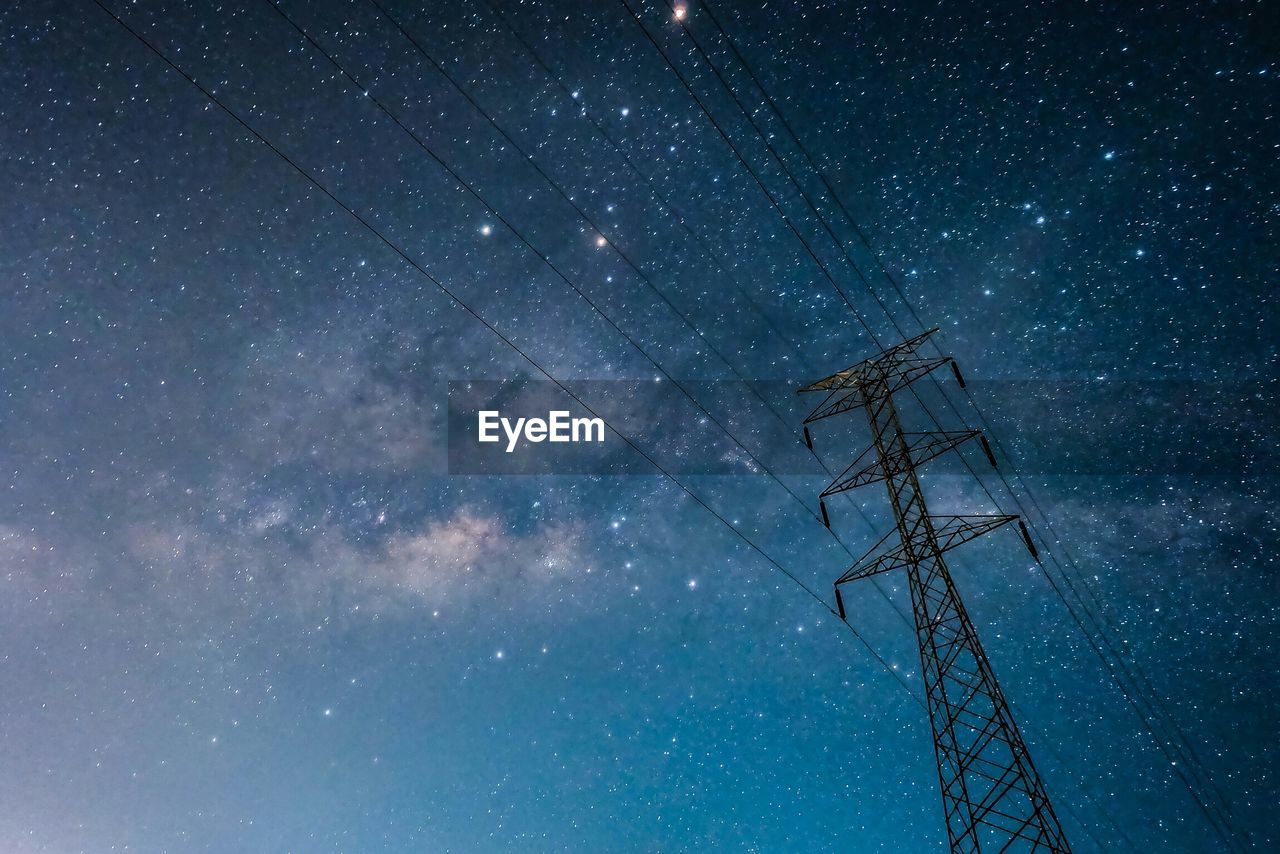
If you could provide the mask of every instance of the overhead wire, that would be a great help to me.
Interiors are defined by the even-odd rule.
[[[510,19],[507,13],[491,0],[479,1],[522,48],[539,68],[554,84],[582,119],[584,119],[654,197],[670,218],[675,220],[722,275],[726,276],[776,338],[784,343],[797,360],[803,362],[805,358],[794,339],[777,326],[772,317],[751,294],[736,272],[730,273],[725,261],[701,233],[691,226],[686,215],[679,210],[669,195],[653,179],[649,177],[621,143],[581,100],[579,93],[570,88]]]
[[[900,284],[871,244],[867,236],[807,149],[777,103],[718,19],[710,2],[702,0],[701,7],[736,60],[761,94],[814,175],[818,178],[828,197],[836,206],[899,299],[911,317],[922,330],[927,328]],[[1015,468],[1011,471],[1033,508],[1043,521],[1050,536],[1041,535],[1050,553],[1052,544],[1061,544],[1067,565],[1072,567],[1106,627],[1118,635],[1118,630],[1108,620],[1105,606],[1055,529],[1050,518],[1025,482],[1020,471]],[[1002,446],[998,433],[992,429],[988,419],[970,390],[966,388],[962,390],[996,447],[1007,460],[1013,458]],[[1184,747],[1199,763],[1204,764],[1180,729],[1177,734]],[[1134,666],[1152,695],[1159,700],[1159,694],[1135,661]],[[1084,604],[1064,568],[1059,565],[1059,569],[1075,597]],[[1002,477],[1006,491],[1016,499],[1017,494],[1009,483]],[[1036,524],[1020,503],[1019,508],[1030,524]],[[938,352],[942,353],[941,345],[935,342]],[[1172,718],[1171,713],[1165,708],[1164,713]],[[1112,651],[1117,657],[1123,658],[1120,653]]]
[[[589,306],[594,313],[619,335],[713,424],[731,440],[748,459],[787,491],[795,501],[808,510],[807,502],[787,484],[775,475],[757,455],[750,449],[678,379],[653,356],[572,278],[567,272],[539,247],[451,164],[442,157],[394,111],[346,68],[334,55],[321,45],[285,11],[276,0],[263,0],[300,36],[347,80],[355,92],[390,119],[462,189],[477,201],[529,251]]]
[[[758,124],[751,112],[741,100],[716,65],[706,53],[689,27],[689,20],[687,16],[680,16],[676,15],[675,19],[693,44],[696,51],[707,65],[746,118],[756,133],[764,142],[771,154],[787,176],[792,185],[805,201],[812,213],[819,219],[828,235],[841,251],[847,261],[857,276],[864,284],[900,335],[905,335],[884,303],[861,271],[857,263],[848,252],[843,243],[834,233],[821,212],[795,176],[773,144],[768,135]],[[889,272],[878,255],[871,246],[864,232],[851,215],[841,199],[836,193],[803,144],[773,99],[730,38],[705,2],[702,5],[704,11],[708,12],[708,17],[716,27],[723,39],[729,46],[731,52],[741,65],[746,69],[748,74],[786,130],[796,148],[801,151],[812,171],[816,173],[824,188],[843,214],[846,220],[876,263],[913,319],[923,328],[923,324],[911,303],[896,280]],[[1183,733],[1177,728],[1176,721],[1171,721],[1177,736],[1174,742],[1176,747],[1180,741],[1182,749],[1177,752],[1184,752],[1184,758],[1188,753],[1194,761],[1190,763],[1196,776],[1205,778],[1214,792],[1220,800],[1225,801],[1220,791],[1212,782],[1211,778],[1203,768],[1202,763]],[[1075,590],[1070,578],[1052,550],[1046,549],[1049,553],[1052,561],[1070,590],[1076,595],[1081,607],[1085,612],[1091,622],[1095,624],[1095,630],[1103,639],[1107,646],[1111,647],[1110,641],[1106,634],[1097,623],[1096,619],[1087,609],[1087,605]],[[1010,496],[1029,523],[1034,526],[1034,521],[1025,508],[1001,470],[997,469],[1000,478]],[[1002,455],[1009,459],[1008,455],[1000,445],[998,437],[990,430],[990,426],[970,392],[965,388],[965,394],[978,414],[980,419],[1001,451]],[[1050,581],[1055,593],[1067,607],[1073,619],[1081,630],[1088,636],[1089,632],[1062,593],[1046,572],[1046,578]],[[1020,474],[1014,473],[1025,491],[1050,530],[1056,541],[1060,542],[1047,516],[1034,498],[1034,494],[1027,488]],[[691,88],[663,50],[646,31],[646,35],[663,56],[667,63],[681,78],[686,84],[686,88]],[[1151,724],[1145,720],[1147,716],[1138,705],[1137,701],[1130,695],[1130,690],[1118,685],[1144,721],[1151,728]],[[1120,678],[1115,674],[1114,667],[1090,639],[1090,643],[1094,648],[1105,666],[1114,678]],[[626,1],[622,1],[637,23],[643,28],[643,22]],[[1177,766],[1175,761],[1174,767],[1189,789],[1193,788],[1190,782]],[[955,414],[960,415],[954,404],[943,392],[942,397]],[[994,497],[979,478],[978,481],[990,499],[999,506]],[[928,408],[917,395],[917,399],[920,403],[922,408],[936,424],[937,420],[928,412]],[[1161,744],[1161,738],[1152,733],[1158,747],[1167,754],[1166,748]],[[1150,680],[1144,674],[1140,674],[1154,694],[1154,687],[1150,685]],[[700,105],[706,107],[691,89],[690,93]],[[1122,657],[1112,648],[1113,654],[1123,663]],[[1193,791],[1193,797],[1199,802],[1202,798]],[[707,115],[714,125],[718,125],[714,117]],[[1199,772],[1195,772],[1195,764],[1201,764]],[[1137,694],[1141,693],[1139,689],[1135,687],[1133,693]],[[1211,826],[1215,823],[1212,817],[1207,816],[1210,820]],[[750,166],[740,157],[744,164],[750,171]],[[1229,826],[1225,828],[1216,828],[1220,830],[1225,829],[1230,834]],[[1090,590],[1090,594],[1096,601],[1096,595]],[[1136,686],[1136,682],[1130,673],[1130,679]],[[668,6],[674,11],[675,7],[668,2]],[[1048,538],[1041,535],[1048,546]],[[1226,824],[1226,820],[1219,816],[1219,820]],[[973,469],[969,467],[970,472],[977,476]],[[1222,811],[1222,807],[1216,807],[1217,811]],[[1203,810],[1206,804],[1199,804]],[[1076,571],[1083,577],[1077,566]],[[1165,739],[1169,738],[1166,733]]]
[[[1133,694],[1142,695],[1144,686],[1148,695],[1143,699],[1153,710],[1147,714],[1138,709],[1140,717],[1164,715],[1167,720],[1161,723],[1160,728],[1173,731],[1172,740],[1203,785],[1209,788],[1218,802],[1216,808],[1231,817],[1229,803],[1205,768],[1204,763],[1143,669],[1136,661],[1130,662],[1116,649],[1107,632],[1119,634],[1107,617],[1106,610],[1081,569],[1054,528],[1050,519],[1019,472],[1013,468],[1014,477],[1048,530],[1049,537],[1036,531],[1046,545],[1046,550],[1064,582],[1107,649],[1120,664],[1133,686]],[[745,71],[813,173],[890,285],[907,311],[921,329],[926,327],[898,282],[871,245],[865,233],[819,167],[778,105],[714,13],[710,3],[703,1],[701,7],[738,63]],[[1011,459],[970,390],[963,387],[963,392],[1002,456]],[[1052,548],[1055,543],[1061,545],[1066,554],[1066,562],[1072,569],[1097,610],[1097,614],[1091,613],[1089,606]],[[1021,501],[1002,470],[997,469],[997,473],[1006,491],[1034,531],[1036,522]],[[785,170],[789,171],[765,133],[755,122],[746,106],[734,95],[735,101]],[[709,67],[716,71],[713,61],[698,44],[686,17],[679,22]],[[962,417],[945,392],[942,397],[957,416]],[[1104,665],[1115,679],[1114,667],[1100,654]],[[717,72],[716,76],[732,94],[731,85]],[[1054,591],[1070,609],[1060,589],[1055,586]],[[810,208],[821,219],[821,213],[811,201]],[[845,252],[846,257],[856,270],[856,261]],[[805,194],[798,181],[792,180],[798,191]],[[1089,631],[1077,620],[1080,629],[1085,633]],[[941,355],[942,351],[939,342],[933,342]],[[838,239],[827,227],[827,232],[839,243]],[[867,281],[859,270],[859,279]],[[889,315],[881,300],[877,301]]]
[[[755,466],[783,488],[791,498],[816,519],[817,515],[804,499],[741,441],[699,401],[637,341],[626,332],[552,261],[546,253],[540,250],[451,165],[440,156],[368,87],[361,83],[334,54],[326,49],[274,0],[263,0],[319,53],[364,97],[388,117],[491,214],[510,231],[615,330],[620,334],[716,426],[746,454]],[[605,235],[592,218],[565,190],[430,53],[421,42],[410,33],[376,0],[368,0],[450,84],[539,175],[585,221],[599,234]],[[774,416],[785,427],[791,426],[777,408],[763,397],[723,353],[667,297],[615,242],[606,239],[608,244],[640,278],[708,347],[735,376]],[[824,525],[827,532],[852,560],[857,557],[836,530]],[[878,584],[877,590],[904,619],[899,604]],[[873,527],[862,509],[850,497],[850,502],[868,527]],[[825,471],[834,474],[824,461],[819,460]]]
[[[640,17],[626,0],[622,0],[623,4],[642,31],[646,38],[663,57],[670,69],[674,72],[722,138],[734,153],[738,160],[748,172],[788,225],[793,234],[804,246],[807,253],[818,265],[831,285],[837,290],[851,311],[875,343],[883,350],[884,346],[876,337],[842,289],[837,285],[827,269],[801,234],[790,222],[771,193],[726,132],[692,87],[688,80],[669,58],[664,50],[656,41],[648,31]],[[821,218],[820,214],[807,197],[803,189],[790,173],[785,164],[773,149],[767,138],[759,128],[733,92],[730,89],[730,95],[747,116],[758,133],[766,141],[779,164],[787,174],[796,190],[805,198],[813,212]],[[840,247],[846,259],[854,268],[859,278],[867,287],[871,291],[877,302],[901,335],[905,338],[905,334],[897,325],[884,303],[874,292],[866,278],[862,275],[847,252],[831,230],[823,222],[827,232]],[[719,78],[719,72],[708,59],[707,63]],[[924,410],[928,413],[928,408],[916,394],[917,399]],[[969,465],[970,471],[981,485],[982,482]],[[998,504],[988,490],[987,495],[992,502]],[[899,616],[910,625],[903,613],[899,610]],[[1079,822],[1086,832],[1090,832],[1086,824]],[[725,82],[721,77],[721,83]],[[965,465],[969,466],[966,460]]]
[[[554,72],[547,67],[547,65],[536,56],[536,51],[532,50],[531,46],[527,45],[527,41],[525,41],[523,37],[518,36],[518,32],[513,28],[509,22],[506,22],[506,19],[503,19],[509,29],[512,29],[513,33],[519,38],[522,43],[526,48],[526,50],[528,50],[536,57],[534,58],[539,60],[539,64],[552,75],[553,79],[557,79],[556,80],[563,89],[563,84],[559,79]],[[902,613],[900,608],[896,608],[898,613],[899,611],[899,616],[903,618],[904,618],[905,621],[906,619],[905,613]],[[888,598],[886,593],[885,595],[882,589],[880,594],[884,595],[884,597]],[[498,12],[498,10],[495,10],[496,13],[497,11],[499,15],[503,13]],[[865,279],[863,279],[865,284],[868,284],[869,287],[869,283],[865,282]],[[884,307],[882,301],[880,306]],[[824,467],[826,467],[826,463],[824,463]],[[892,599],[890,599],[891,601],[892,603]],[[492,6],[489,7],[492,8]],[[594,121],[593,124],[595,124]],[[384,12],[385,14],[385,9]],[[572,97],[572,92],[571,95]],[[714,123],[714,118],[713,121]],[[887,313],[887,308],[886,311]],[[865,515],[864,518],[865,520]],[[847,552],[847,547],[846,550]]]
[[[399,244],[390,238],[369,219],[343,200],[314,174],[284,152],[238,112],[232,108],[144,35],[121,17],[101,0],[91,1],[152,54],[196,89],[207,99],[330,201],[343,211],[407,265],[426,279],[451,301],[509,347],[535,370],[603,423],[629,447],[676,487],[827,611],[838,617],[824,599],[796,575],[633,440],[614,426],[570,388],[430,271]],[[891,677],[902,686],[910,698],[923,707],[923,701],[904,678],[866,639],[854,626],[845,621],[840,621]]]
[[[650,190],[670,216],[677,220],[682,227],[723,275],[729,276],[739,291],[777,337],[784,342],[802,365],[809,361],[792,339],[776,326],[768,312],[752,298],[746,286],[737,280],[736,274],[730,274],[720,256],[689,223],[686,216],[679,211],[671,200],[639,166],[620,143],[580,100],[578,92],[571,88],[522,33],[500,6],[490,0],[480,0],[483,4],[563,94],[579,113],[620,157],[634,175]],[[910,620],[898,604],[884,589],[879,579],[871,579],[875,588],[904,621]],[[848,492],[842,494],[871,532],[876,529],[860,506]],[[814,456],[827,474],[834,477],[836,473],[821,455]],[[833,528],[828,528],[852,558],[852,552]],[[404,27],[380,6],[380,10],[399,28]]]
[[[531,359],[512,342],[472,311],[439,282],[434,279],[427,271],[419,266],[415,261],[383,235],[353,209],[348,207],[323,185],[307,172],[291,160],[237,115],[231,111],[208,91],[172,62],[168,58],[101,3],[95,0],[96,4],[105,11],[158,56],[198,88],[221,108],[230,115],[262,142],[271,150],[281,157],[333,201],[345,210],[397,253],[405,261],[416,268],[439,286],[441,290],[465,308],[486,326],[524,356],[533,366],[550,379],[555,380],[535,362]],[[755,550],[759,552],[778,568],[799,584],[806,592],[830,611],[824,600],[810,589],[801,581],[793,576],[783,567],[771,558],[713,509],[659,465],[639,448],[624,437],[621,437],[632,447],[639,452],[661,472],[665,475],[703,507],[716,517]],[[595,412],[561,384],[561,388],[572,396],[589,411]],[[871,648],[872,654],[879,660],[881,664],[892,671],[881,657]],[[869,644],[855,631],[855,635],[870,649]],[[910,691],[910,687],[903,682],[903,687]],[[610,429],[617,432],[611,425]]]

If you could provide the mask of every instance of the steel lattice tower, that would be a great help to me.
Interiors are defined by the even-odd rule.
[[[835,582],[835,597],[840,619],[847,619],[840,585],[883,572],[906,569],[950,845],[953,852],[1006,851],[1068,852],[1070,848],[944,560],[944,552],[1015,520],[1033,557],[1039,558],[1025,525],[1016,515],[936,516],[929,514],[916,467],[976,437],[992,465],[996,463],[987,440],[978,430],[911,433],[903,431],[893,394],[948,363],[963,387],[963,380],[953,358],[923,358],[918,351],[935,329],[890,348],[876,356],[805,387],[800,392],[827,392],[825,400],[805,419],[805,440],[812,449],[809,423],[860,408],[866,410],[873,442],[819,497],[823,520],[829,525],[825,497],[883,480],[897,526]]]

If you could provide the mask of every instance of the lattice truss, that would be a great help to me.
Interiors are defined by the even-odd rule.
[[[906,570],[951,851],[1070,851],[1069,846],[943,557],[946,552],[988,532],[1016,521],[1032,556],[1039,559],[1025,524],[1016,515],[934,516],[929,513],[916,468],[976,438],[993,467],[996,462],[986,438],[977,430],[910,433],[903,430],[893,395],[939,368],[949,364],[961,386],[965,382],[951,357],[924,358],[919,351],[934,329],[799,390],[808,393],[825,392],[825,398],[805,420],[805,440],[812,449],[810,423],[859,409],[867,414],[873,443],[820,494],[823,521],[830,526],[825,498],[879,481],[885,484],[896,526],[834,582],[839,617],[847,619],[841,585],[880,573]]]

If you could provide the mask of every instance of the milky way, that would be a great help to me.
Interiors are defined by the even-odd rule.
[[[799,439],[805,402],[790,392],[929,324],[962,366],[987,423],[952,386],[928,407],[950,428],[990,426],[1005,459],[1002,481],[976,451],[925,479],[937,511],[1027,511],[1052,562],[1032,562],[1015,534],[998,532],[955,552],[953,572],[1076,850],[1224,850],[1166,749],[1185,737],[1204,796],[1242,844],[1280,845],[1276,767],[1276,547],[1277,212],[1275,56],[1259,4],[1200,7],[779,3],[409,3],[399,0],[102,3],[193,80],[187,80],[94,3],[43,0],[0,12],[0,271],[0,847],[7,851],[934,851],[947,841],[904,579],[844,588],[855,637],[821,602],[850,557],[813,514],[824,480]],[[609,419],[689,491],[643,464],[622,475],[450,475],[449,382],[544,378],[519,351],[590,402],[614,381],[688,384],[698,401]],[[1067,607],[1076,590],[1162,713],[1154,740]],[[891,528],[882,488],[831,505],[833,529],[858,554]],[[816,430],[816,449],[838,473],[867,441],[855,419]],[[785,127],[733,53],[737,49],[788,122]],[[856,220],[860,235],[831,202],[824,180]],[[840,244],[805,205],[815,199]]]

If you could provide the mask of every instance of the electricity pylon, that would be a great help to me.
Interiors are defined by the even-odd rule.
[[[805,439],[811,449],[810,423],[860,408],[867,412],[873,444],[822,492],[819,501],[824,523],[830,525],[825,498],[879,480],[886,484],[896,527],[835,581],[835,597],[840,619],[847,619],[840,585],[884,572],[906,569],[950,845],[953,852],[1005,851],[1068,852],[1070,848],[943,558],[944,552],[1015,520],[1033,557],[1039,558],[1026,526],[1017,515],[937,516],[929,514],[916,467],[976,437],[992,466],[996,462],[986,439],[978,430],[904,433],[892,395],[948,363],[962,387],[964,382],[952,357],[924,358],[918,352],[935,329],[890,348],[876,356],[802,388],[799,392],[827,392],[825,400],[804,420]]]

